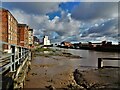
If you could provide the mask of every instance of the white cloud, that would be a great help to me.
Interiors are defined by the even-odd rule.
[[[80,24],[80,21],[75,20],[71,18],[71,14],[69,12],[68,14],[66,13],[65,17],[61,19],[57,16],[53,18],[55,19],[51,20],[49,20],[49,17],[45,15],[38,15],[28,14],[23,11],[18,9],[15,9],[11,11],[12,13],[18,21],[20,23],[24,23],[28,24],[31,28],[33,28],[35,32],[33,33],[36,35],[43,35],[45,31],[45,33],[48,35],[51,33],[49,32],[56,32],[58,35],[57,39],[58,37],[59,41],[61,39],[63,40],[68,38],[69,37],[76,35],[78,35],[79,30],[81,22]]]
[[[36,13],[35,14],[33,9],[33,13],[26,12],[27,8],[26,10],[19,9],[15,9],[11,10],[12,13],[18,21],[18,22],[27,24],[32,28],[34,29],[34,34],[40,36],[40,38],[45,34],[49,35],[51,39],[54,38],[52,41],[58,42],[59,40],[60,42],[65,40],[72,41],[85,41],[83,40],[90,41],[88,40],[93,41],[97,40],[98,41],[103,39],[110,40],[110,39],[115,41],[116,40],[115,38],[116,38],[115,33],[116,35],[118,30],[116,27],[117,21],[116,22],[117,16],[117,12],[113,10],[115,10],[116,6],[110,4],[110,7],[108,4],[106,9],[103,9],[106,7],[104,6],[99,5],[98,10],[100,12],[96,12],[95,14],[94,8],[90,8],[89,10],[89,8],[91,5],[91,3],[88,3],[89,6],[85,6],[81,8],[76,7],[74,10],[76,10],[76,17],[73,17],[73,11],[72,14],[64,11],[61,11],[61,18],[57,16],[55,16],[53,20],[49,20],[49,17],[44,14],[50,11],[48,10],[50,9],[45,9],[45,3],[42,7],[40,10],[42,10],[38,13],[39,10],[35,11]],[[49,6],[51,7],[50,10],[52,11],[60,9],[57,7],[59,6],[52,7],[53,3]],[[87,15],[94,15],[90,17],[88,17]],[[86,15],[85,17],[85,19],[83,18],[84,14]],[[81,12],[83,16],[81,18]],[[56,33],[56,34],[54,37],[53,34]],[[111,21],[112,22],[107,22],[107,21]],[[112,36],[114,36],[114,39]],[[57,5],[59,4],[54,4]],[[96,6],[97,9],[97,7],[96,5],[94,7]],[[49,7],[48,5],[47,8]],[[81,9],[84,8],[83,10]],[[86,22],[89,21],[91,22]],[[109,36],[111,35],[111,37]],[[112,7],[113,6],[115,7]],[[99,15],[100,14],[102,15]],[[87,20],[86,18],[87,17]]]

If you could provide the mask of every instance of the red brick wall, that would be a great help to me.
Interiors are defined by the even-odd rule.
[[[18,26],[19,38],[18,45],[23,46],[24,46],[24,27],[22,27]]]
[[[21,26],[18,26],[19,37],[20,39],[18,41],[18,45],[23,46],[28,48],[28,44],[29,46],[28,41],[28,33],[29,27],[25,25]]]
[[[17,45],[17,24],[18,24],[16,20],[12,15],[12,14],[8,12],[8,36],[9,34],[8,39],[8,43]],[[9,16],[10,16],[10,17],[9,18]]]
[[[2,11],[0,9],[0,41],[2,41]]]
[[[0,9],[0,11],[2,15],[0,16],[2,16],[1,29],[2,30],[0,30],[2,35],[0,36],[2,36],[1,40],[4,42],[8,42],[8,14],[6,10]],[[3,45],[3,49],[8,49],[8,46],[7,45]]]
[[[4,42],[8,42],[8,14],[6,10],[0,10],[2,13],[2,41]]]
[[[2,20],[0,24],[1,25],[0,30],[1,36],[0,40],[4,42],[6,42],[10,44],[14,44],[17,45],[17,21],[14,17],[8,10],[4,9],[0,9],[0,13],[2,18],[1,17]],[[4,45],[3,48],[4,49],[8,49],[8,46]]]

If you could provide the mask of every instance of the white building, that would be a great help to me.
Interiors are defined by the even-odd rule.
[[[43,38],[44,42],[44,45],[52,45],[50,43],[50,39],[49,41],[48,36],[44,36],[44,40]]]

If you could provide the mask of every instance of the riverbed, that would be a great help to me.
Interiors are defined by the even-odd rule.
[[[39,54],[33,57],[30,73],[29,71],[28,76],[26,79],[25,86],[25,88],[36,88],[49,90],[46,88],[51,88],[49,87],[56,88],[60,88],[65,89],[63,88],[68,88],[68,86],[73,85],[73,86],[77,86],[77,85],[74,79],[73,74],[74,70],[77,69],[81,70],[82,71],[84,70],[97,69],[97,59],[100,57],[119,57],[119,55],[118,53],[100,52],[86,50],[82,50],[66,49],[59,49],[60,51],[70,53],[72,53],[72,55],[76,55],[81,57],[79,58],[71,57],[63,55],[53,55],[55,54],[47,55],[48,54],[43,55],[39,55]],[[105,63],[104,61],[104,64],[108,65],[112,64],[113,65],[118,65],[118,62],[112,63],[114,62],[109,62]],[[53,48],[55,49],[59,50],[58,49],[59,48]]]
[[[70,84],[74,85],[77,83],[74,81],[73,72],[77,66],[79,66],[80,57],[79,59],[77,56],[77,58],[65,56],[53,55],[43,55],[45,56],[35,55],[37,56],[33,56],[35,57],[33,58],[30,72],[28,73],[28,77],[26,78],[25,87],[26,88],[39,88],[43,89],[51,87],[58,88],[67,88]]]

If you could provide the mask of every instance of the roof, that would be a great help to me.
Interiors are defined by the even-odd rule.
[[[16,21],[18,23],[17,19],[12,15],[10,11],[4,8],[1,8],[0,6],[0,10],[3,10],[11,14],[11,15]]]
[[[20,24],[19,22],[18,27],[22,26],[20,27],[27,27],[27,24]]]
[[[33,31],[33,29],[29,29],[29,31]]]

